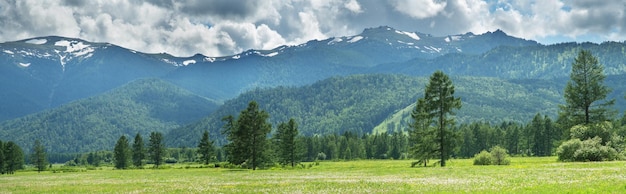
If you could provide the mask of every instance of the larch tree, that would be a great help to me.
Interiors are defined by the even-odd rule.
[[[162,133],[158,132],[151,132],[149,142],[148,151],[149,157],[153,162],[155,166],[155,168],[158,168],[164,161],[163,157],[165,156],[166,147],[163,141],[163,137]]]
[[[141,167],[144,165],[143,161],[146,157],[146,152],[144,147],[144,143],[143,139],[139,133],[137,133],[134,139],[134,141],[132,147],[132,157],[133,165],[136,167]]]
[[[251,101],[246,109],[242,110],[236,121],[233,116],[228,116],[223,119],[226,123],[224,127],[224,133],[227,134],[227,138],[230,142],[225,147],[228,153],[228,161],[233,164],[239,165],[244,163],[254,170],[267,161],[266,151],[268,146],[267,143],[267,135],[271,130],[271,125],[267,121],[269,114],[264,111],[259,111],[258,105],[255,101]]]
[[[436,71],[430,78],[429,82],[426,86],[424,94],[423,100],[418,100],[418,106],[420,106],[420,101],[423,101],[420,107],[416,107],[420,116],[420,122],[414,125],[422,125],[423,132],[427,134],[421,143],[426,148],[423,148],[424,157],[430,157],[430,154],[436,153],[439,157],[440,166],[444,167],[447,161],[452,154],[455,147],[455,142],[458,136],[452,129],[455,123],[454,118],[450,116],[454,114],[454,109],[461,109],[461,99],[454,96],[455,91],[454,86],[450,78],[441,71]],[[435,127],[434,134],[432,130],[428,130],[430,125]],[[433,142],[435,144],[428,144],[428,141]]]
[[[45,149],[43,145],[39,140],[35,140],[35,141],[32,152],[31,153],[31,162],[37,169],[38,173],[45,170],[47,168],[48,164],[46,153]]]
[[[212,159],[214,155],[215,149],[213,145],[213,141],[210,141],[209,136],[209,132],[205,130],[200,141],[198,145],[198,151],[197,151],[200,156],[200,161],[204,163],[205,165],[209,163]]]
[[[130,153],[129,142],[125,135],[122,135],[118,140],[114,148],[114,153],[113,151],[114,157],[114,164],[115,168],[120,169],[125,169],[129,167],[130,155],[131,157]]]
[[[560,105],[559,117],[558,121],[563,130],[567,131],[573,126],[583,124],[585,125],[609,120],[611,116],[611,111],[607,108],[614,104],[614,100],[605,101],[607,95],[612,90],[604,84],[605,77],[603,70],[603,66],[598,62],[597,58],[593,56],[591,52],[587,50],[581,50],[572,64],[570,79],[567,84],[564,91],[565,105]]]
[[[299,143],[297,138],[298,134],[298,126],[293,118],[286,123],[280,123],[275,136],[275,140],[277,144],[278,153],[279,161],[282,165],[289,165],[293,167],[300,162],[300,158],[301,154],[299,152]]]
[[[17,170],[22,169],[23,169],[24,163],[24,153],[21,148],[15,143],[11,141],[10,141],[4,144],[5,173],[12,174]]]
[[[413,158],[419,160],[414,164],[420,164],[427,167],[429,160],[436,157],[438,152],[438,147],[435,140],[436,129],[432,126],[433,120],[432,115],[426,112],[426,102],[424,98],[419,98],[417,101],[416,106],[411,115],[414,121],[410,125],[411,129],[409,131],[409,139],[413,144],[409,151]]]

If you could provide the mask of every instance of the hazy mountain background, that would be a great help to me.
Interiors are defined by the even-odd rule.
[[[262,108],[268,111],[274,124],[293,117],[299,122],[302,133],[306,135],[345,132],[367,133],[405,129],[411,107],[422,91],[428,76],[438,69],[452,76],[464,106],[457,115],[458,122],[485,121],[496,123],[505,121],[526,122],[537,112],[554,116],[562,99],[563,88],[568,79],[571,63],[581,49],[590,49],[604,66],[608,85],[614,89],[611,97],[617,99],[616,107],[622,112],[626,104],[623,99],[626,71],[626,46],[623,42],[589,43],[567,43],[552,45],[541,45],[534,41],[512,37],[499,30],[477,35],[471,33],[438,37],[415,32],[406,32],[383,26],[367,29],[358,35],[310,41],[298,46],[283,46],[270,50],[250,50],[233,56],[211,57],[198,54],[190,57],[176,57],[166,54],[147,54],[106,43],[96,43],[64,37],[41,37],[0,44],[0,139],[17,141],[27,149],[34,139],[41,139],[51,152],[79,152],[110,149],[120,135],[146,134],[152,131],[165,132],[168,146],[195,146],[200,133],[209,130],[213,139],[223,143],[220,117],[240,112],[250,100],[257,100]]]

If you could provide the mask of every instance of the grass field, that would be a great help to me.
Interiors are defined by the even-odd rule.
[[[54,173],[50,171],[40,173],[29,171],[19,172],[13,175],[0,175],[0,193],[461,193],[626,193],[626,162],[566,163],[558,163],[554,157],[546,158],[513,158],[510,166],[473,166],[470,159],[451,160],[446,168],[434,167],[409,168],[411,161],[380,160],[376,161],[323,162],[308,169],[295,169],[247,170],[212,168],[187,168],[183,165],[178,165],[168,169],[118,170],[107,168],[99,170],[86,170],[79,172]]]

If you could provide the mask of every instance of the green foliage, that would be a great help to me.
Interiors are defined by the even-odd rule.
[[[129,146],[129,142],[126,136],[122,135],[118,140],[114,148],[114,164],[115,168],[120,169],[125,169],[129,167],[130,165],[131,155]]]
[[[32,152],[31,153],[31,163],[36,167],[38,172],[44,171],[48,167],[48,163],[45,148],[42,143],[38,140],[35,140],[35,141]]]
[[[5,173],[10,174],[14,174],[16,170],[18,170],[23,169],[24,165],[24,154],[20,146],[19,146],[15,143],[11,141],[7,141],[9,142],[4,143],[3,147],[4,163],[4,170],[2,171],[3,175]]]
[[[507,150],[499,146],[496,146],[490,149],[490,153],[492,157],[492,164],[497,165],[509,165],[510,163],[509,154],[508,156]]]
[[[601,140],[602,145],[606,145],[611,139],[612,132],[614,131],[613,126],[611,122],[605,122],[602,122],[584,125],[584,124],[573,126],[570,130],[570,134],[572,139],[578,139],[585,140],[594,138],[598,136]]]
[[[277,131],[274,136],[274,141],[276,145],[278,155],[277,155],[279,163],[282,165],[289,165],[292,167],[294,167],[300,162],[302,153],[301,152],[301,143],[298,138],[298,126],[294,119],[290,119],[287,123],[279,123]]]
[[[198,145],[198,149],[197,151],[200,156],[200,161],[206,165],[212,160],[215,152],[215,150],[213,146],[213,141],[209,141],[209,135],[208,131],[205,131],[202,136],[200,141]]]
[[[162,133],[158,132],[151,132],[150,135],[149,143],[148,148],[148,153],[149,157],[155,166],[155,168],[159,168],[160,165],[163,164],[165,155],[166,147],[163,141],[163,137]]]
[[[492,163],[492,156],[488,151],[484,150],[474,156],[473,164],[476,165],[491,165]]]
[[[433,139],[437,152],[440,157],[440,164],[443,168],[446,164],[446,162],[455,149],[455,143],[457,136],[452,128],[455,124],[454,118],[449,117],[454,114],[453,109],[461,109],[461,102],[460,98],[454,96],[455,93],[453,84],[449,77],[440,71],[436,71],[430,78],[430,80],[424,92],[424,107],[422,111],[423,113],[427,114],[430,121],[426,121],[429,125],[433,125],[438,129],[433,133],[435,134]]]
[[[46,144],[50,153],[77,153],[111,149],[122,134],[130,137],[136,133],[147,134],[152,131],[165,132],[201,118],[205,116],[217,107],[215,103],[159,79],[146,79],[135,81],[124,86],[100,95],[72,102],[62,106],[25,117],[4,122],[0,126],[0,136],[12,140],[30,150],[32,139],[46,139]]]
[[[224,127],[224,131],[230,143],[225,146],[228,153],[228,159],[230,163],[237,165],[245,164],[248,167],[254,170],[268,162],[267,148],[269,147],[267,136],[271,130],[271,125],[267,121],[269,114],[264,111],[259,111],[259,106],[255,101],[251,101],[246,109],[242,110],[237,119],[235,121],[234,117],[230,116],[224,118],[227,124]]]
[[[579,161],[585,162],[586,161],[609,161],[619,159],[621,158],[620,154],[614,148],[607,146],[601,144],[602,140],[598,137],[593,138],[582,141],[576,138],[565,142],[557,149],[558,160],[566,162]]]
[[[510,163],[509,154],[508,156],[507,150],[499,146],[495,146],[491,148],[489,152],[484,150],[474,156],[474,165],[509,165]]]
[[[613,105],[615,101],[611,100],[602,102],[612,90],[604,84],[605,75],[603,66],[598,62],[597,58],[592,55],[590,51],[585,50],[581,50],[573,63],[570,78],[565,88],[564,96],[566,104],[560,106],[559,119],[563,128],[570,128],[573,126],[581,124],[588,124],[606,121],[612,118],[611,111],[606,107]]]
[[[134,141],[132,147],[132,161],[134,166],[139,168],[143,166],[144,164],[143,160],[146,158],[146,151],[144,147],[144,143],[143,139],[139,133],[137,133],[134,139]]]

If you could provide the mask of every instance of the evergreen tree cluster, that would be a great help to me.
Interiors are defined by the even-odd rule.
[[[14,174],[16,171],[24,168],[24,154],[21,148],[15,143],[11,141],[5,142],[0,141],[0,174]]]

